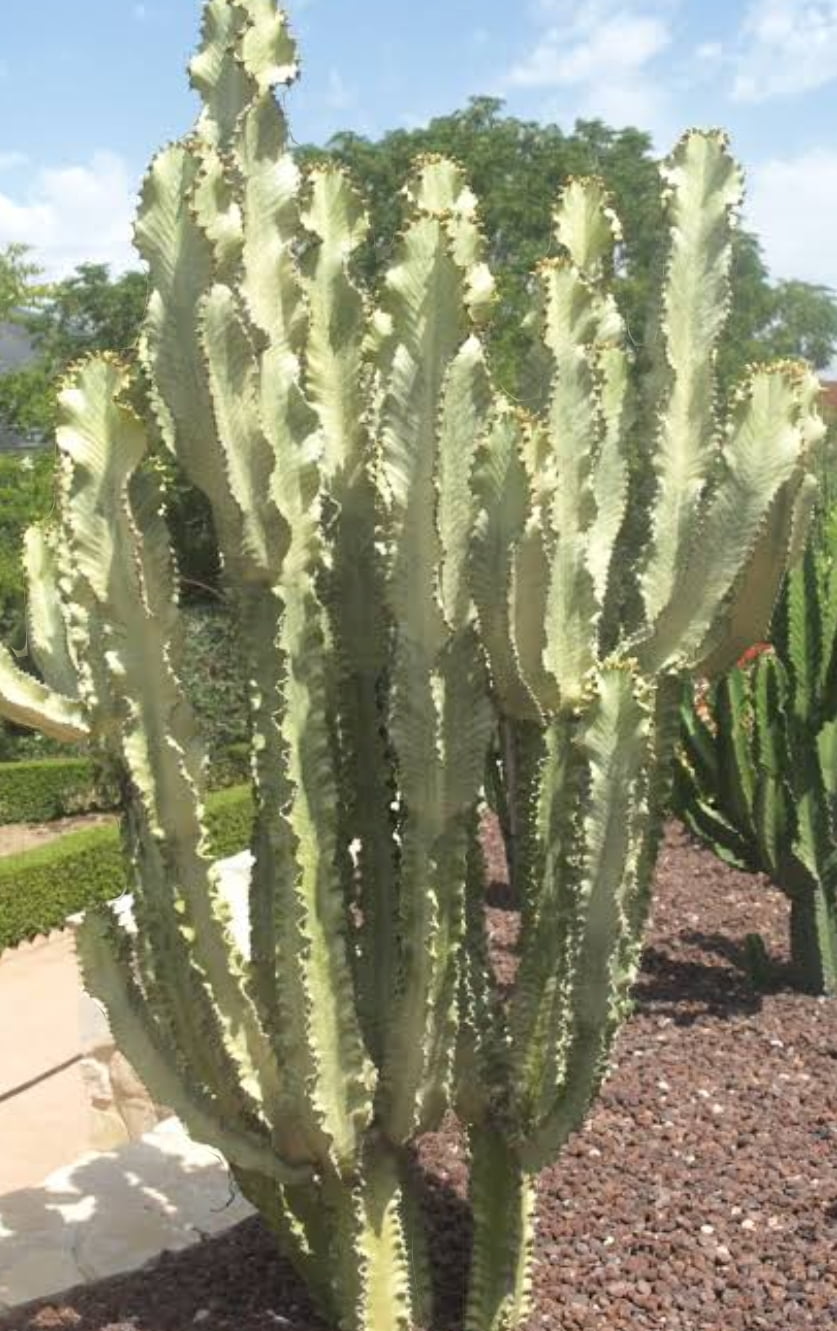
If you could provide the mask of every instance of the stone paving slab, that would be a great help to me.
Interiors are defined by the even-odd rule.
[[[0,1310],[60,1293],[76,1285],[141,1267],[165,1250],[178,1250],[232,1226],[252,1213],[248,1204],[233,1192],[226,1164],[214,1149],[192,1142],[177,1119],[167,1119],[140,1140],[104,1154],[89,1153],[53,1173],[38,1187],[24,1188],[0,1197]]]
[[[0,1195],[38,1184],[46,1175],[92,1148],[91,1115],[80,1066],[79,999],[81,988],[71,932],[65,930],[0,955]]]
[[[67,929],[0,953],[0,1195],[38,1185],[48,1174],[89,1151],[115,1149],[128,1139],[137,1140],[170,1110],[156,1106],[124,1060],[112,1046],[107,1024],[93,1000],[85,995],[75,955],[73,920]],[[251,854],[247,851],[219,862],[222,892],[230,905],[232,933],[246,956],[250,942],[247,908]],[[121,922],[132,929],[132,898],[126,895],[114,903]]]

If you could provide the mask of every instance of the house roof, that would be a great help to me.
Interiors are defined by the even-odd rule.
[[[18,324],[11,322],[0,322],[0,372],[21,368],[31,362],[34,358],[36,353],[29,335],[25,328]]]

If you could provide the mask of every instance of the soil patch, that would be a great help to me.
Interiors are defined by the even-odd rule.
[[[526,1331],[788,1331],[837,1325],[837,1003],[800,996],[782,987],[781,971],[774,992],[759,993],[747,975],[744,940],[749,932],[760,931],[773,954],[786,964],[787,907],[784,898],[761,879],[734,872],[691,843],[674,825],[668,832],[657,870],[654,918],[636,991],[637,1009],[618,1041],[615,1069],[584,1128],[540,1180],[535,1306]],[[258,1219],[182,1254],[165,1254],[149,1269],[82,1288],[0,1318],[0,1331],[183,1331],[195,1325],[209,1331],[311,1331],[318,1326],[299,1283],[279,1258]],[[452,1122],[447,1131],[424,1138],[420,1147],[440,1304],[437,1331],[460,1328],[468,1225],[464,1205],[465,1167],[460,1136]],[[490,924],[496,957],[509,953],[516,918],[500,881],[491,889]]]

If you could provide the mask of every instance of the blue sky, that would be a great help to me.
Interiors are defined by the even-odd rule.
[[[651,132],[661,154],[688,125],[725,125],[749,176],[747,222],[758,231],[773,273],[837,286],[837,0],[518,0],[350,0],[290,0],[288,7],[302,50],[303,80],[289,96],[289,115],[297,141],[321,141],[343,128],[375,136],[393,127],[415,125],[465,104],[469,96],[484,93],[505,97],[510,113],[572,126],[576,116],[599,116],[615,126],[634,124]],[[183,69],[196,38],[202,0],[16,0],[4,17],[0,47],[0,243],[27,241],[50,274],[62,274],[86,258],[123,268],[131,262],[130,224],[138,182],[155,147],[189,128],[195,107]]]

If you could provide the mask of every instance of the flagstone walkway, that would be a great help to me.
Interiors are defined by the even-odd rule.
[[[0,956],[0,1195],[40,1182],[55,1169],[79,1157],[90,1148],[91,1114],[80,1071],[79,981],[71,934],[63,931],[7,951]]]
[[[53,1172],[40,1186],[23,1188],[0,1197],[0,1311],[98,1279],[144,1266],[165,1250],[179,1250],[226,1229],[252,1214],[248,1205],[231,1188],[228,1171],[220,1156],[211,1148],[193,1143],[175,1118],[164,1121],[140,1140],[107,1153],[88,1153],[73,1164]]]
[[[227,1166],[214,1149],[192,1142],[176,1118],[168,1118],[136,1140],[104,1151],[91,1149],[120,1139],[93,1140],[104,1129],[93,1113],[90,1085],[83,1081],[81,1055],[90,1055],[90,1000],[82,1013],[82,990],[71,929],[0,954],[0,1310],[63,1291],[75,1285],[144,1266],[163,1251],[179,1249],[229,1227],[250,1214],[250,1208],[231,1188]],[[224,862],[223,886],[232,907],[233,928],[241,946],[247,948],[246,891],[250,859],[246,852]],[[127,918],[131,899],[124,898],[121,907]]]

